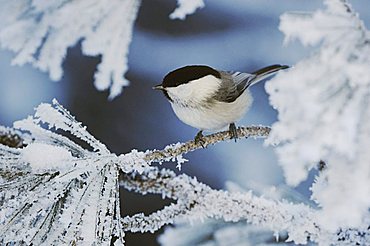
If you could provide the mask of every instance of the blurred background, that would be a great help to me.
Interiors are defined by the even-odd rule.
[[[117,154],[126,153],[132,150],[160,149],[171,143],[182,142],[193,139],[197,131],[177,119],[165,97],[160,92],[152,90],[152,86],[161,83],[163,76],[173,69],[190,64],[206,64],[217,69],[250,72],[271,64],[282,64],[291,65],[308,55],[310,50],[294,42],[283,47],[284,36],[278,29],[280,15],[287,11],[311,11],[322,7],[322,1],[316,0],[307,1],[303,0],[233,0],[205,1],[206,6],[184,21],[168,19],[168,15],[176,8],[176,0],[143,0],[135,25],[129,56],[129,71],[126,77],[132,82],[121,95],[112,101],[107,101],[108,93],[96,91],[93,84],[93,75],[100,58],[82,56],[79,45],[69,49],[64,64],[64,78],[58,82],[52,82],[47,75],[29,66],[11,67],[12,53],[0,50],[0,125],[11,126],[13,122],[33,113],[33,108],[42,102],[50,102],[54,97],[83,123],[93,135],[107,145],[110,150]],[[224,188],[225,182],[230,180],[245,188],[260,190],[266,187],[284,184],[284,178],[272,149],[262,145],[264,140],[244,139],[236,143],[232,141],[219,144],[185,155],[188,162],[184,164],[181,171],[217,189]],[[254,104],[249,112],[239,125],[261,124],[270,125],[277,120],[277,114],[269,104],[268,97],[264,90],[264,83],[260,83],[251,89],[254,99]],[[121,190],[122,216],[139,212],[149,213],[161,208],[170,202],[154,195],[141,196]],[[156,238],[158,234],[128,234],[126,238],[127,245],[158,245]],[[370,13],[366,11],[369,1],[350,1],[368,27],[370,22]],[[310,179],[295,189],[306,199],[310,196],[309,187],[314,176],[313,172]],[[175,169],[175,163],[163,163],[163,167]]]

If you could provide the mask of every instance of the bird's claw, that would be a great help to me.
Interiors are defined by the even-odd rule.
[[[200,144],[204,149],[205,147],[205,141],[203,137],[204,137],[202,133],[202,131],[199,131],[195,137],[194,140],[195,144]]]
[[[236,142],[238,138],[238,135],[237,128],[234,123],[231,123],[229,126],[229,131],[230,139],[234,139],[235,141]]]

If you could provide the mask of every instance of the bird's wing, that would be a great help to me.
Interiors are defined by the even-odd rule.
[[[256,75],[252,74],[237,72],[221,72],[222,83],[218,91],[216,92],[215,99],[222,102],[226,102],[230,103],[236,100],[245,90],[250,84],[250,83]]]
[[[235,72],[221,72],[221,77],[223,82],[219,90],[217,91],[216,100],[230,103],[236,100],[248,87],[257,83],[263,80],[281,70],[289,68],[288,66],[284,65],[280,65],[276,64],[276,65],[267,66],[254,72],[250,74],[249,73]]]

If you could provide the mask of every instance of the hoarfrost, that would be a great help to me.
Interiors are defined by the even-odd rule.
[[[127,86],[129,82],[124,76],[128,69],[128,62],[127,58],[133,30],[133,25],[142,0],[58,0],[54,1],[34,0],[21,0],[7,1],[1,0],[0,42],[1,48],[13,51],[15,55],[12,61],[12,65],[23,65],[28,63],[44,72],[48,72],[51,79],[56,81],[61,79],[63,74],[62,63],[67,54],[67,49],[74,46],[81,41],[82,54],[89,56],[102,56],[94,76],[94,85],[99,90],[110,90],[109,99],[113,99],[121,93],[123,86]],[[196,9],[205,6],[202,0],[185,1],[179,0],[177,9],[171,14],[171,18],[177,18],[184,19],[186,15],[193,13]]]
[[[341,227],[352,227],[361,228],[369,225],[370,192],[370,156],[367,149],[370,144],[370,128],[368,123],[370,119],[370,39],[369,32],[348,3],[340,0],[325,0],[325,9],[308,14],[296,13],[288,13],[281,16],[280,29],[286,34],[286,42],[297,38],[303,45],[316,45],[316,51],[309,57],[302,60],[289,70],[281,73],[265,85],[270,97],[271,104],[278,110],[278,122],[273,125],[272,130],[267,143],[280,143],[276,150],[288,184],[297,185],[306,179],[310,170],[318,165],[321,160],[325,162],[324,170],[320,174],[312,188],[312,197],[322,208],[318,214],[317,219],[321,227],[334,231]]]
[[[52,105],[42,103],[36,110],[36,115],[15,123],[19,130],[0,127],[0,207],[0,244],[24,244],[45,245],[76,244],[123,245],[125,232],[153,232],[168,224],[172,224],[179,220],[187,221],[197,226],[211,218],[233,223],[248,222],[259,227],[263,227],[271,231],[270,237],[276,236],[278,232],[287,233],[288,239],[297,243],[307,243],[308,238],[313,241],[325,244],[336,244],[340,241],[345,244],[369,242],[370,234],[364,227],[354,228],[344,227],[333,233],[317,225],[322,211],[301,203],[295,203],[257,196],[249,191],[238,190],[228,191],[214,189],[185,174],[178,175],[171,170],[150,166],[151,162],[158,162],[173,159],[179,161],[179,148],[184,152],[194,150],[193,142],[187,145],[180,143],[166,147],[162,152],[148,150],[144,152],[135,150],[119,156],[109,152],[105,145],[97,140],[65,109],[54,99]],[[120,211],[119,186],[143,194],[152,193],[175,200],[173,203],[148,215],[141,213],[130,216],[121,217]],[[90,150],[80,146],[61,132],[57,133],[42,127],[58,128],[83,140],[90,146]],[[234,230],[225,228],[217,233],[218,240],[222,243],[225,236],[236,235]],[[119,183],[119,171],[123,172]],[[43,157],[45,151],[50,152]],[[163,153],[162,159],[157,157]],[[172,150],[172,155],[167,152]]]
[[[273,233],[265,228],[257,225],[252,225],[244,221],[240,221],[236,223],[226,222],[222,220],[211,219],[207,219],[202,223],[194,223],[193,225],[189,225],[185,219],[175,221],[174,226],[170,226],[166,227],[164,233],[158,239],[161,245],[166,246],[174,245],[178,246],[193,245],[203,246],[207,245],[212,246],[243,245],[290,245],[290,243],[284,243],[288,237],[287,233],[282,231]],[[294,203],[301,202],[300,195],[292,189],[284,186],[274,187],[276,193],[271,196],[269,194],[265,195],[265,189],[271,189],[271,187],[256,187],[254,183],[252,186],[248,186],[248,190],[252,189],[257,192],[264,195],[265,198],[276,200],[290,199],[293,197],[299,200],[293,199]],[[247,192],[246,190],[236,184],[229,181],[226,185],[230,192]]]
[[[51,2],[34,0],[32,1],[19,0],[15,1],[2,1],[6,21],[2,22],[0,26],[0,42],[3,48],[13,51],[16,55],[11,64],[20,65],[29,63],[42,71],[48,72],[52,80],[60,80],[63,74],[62,63],[67,53],[67,49],[82,40],[82,52],[86,55],[96,56],[101,55],[102,59],[95,74],[95,85],[97,89],[102,90],[110,89],[110,98],[117,96],[128,82],[124,77],[127,70],[127,59],[128,49],[131,39],[133,24],[140,4],[140,0],[119,0],[107,1],[85,0],[81,1],[67,0],[60,0]]]
[[[180,19],[184,20],[185,19],[187,15],[189,15],[193,14],[196,10],[204,7],[205,5],[203,1],[204,0],[177,0],[178,4],[178,7],[170,14],[170,18],[173,19]]]
[[[41,143],[33,143],[21,150],[22,159],[24,162],[29,163],[33,171],[37,173],[37,171],[45,172],[45,170],[52,170],[62,166],[66,164],[70,164],[72,159],[71,153],[66,149],[59,146],[55,146]],[[70,166],[65,168],[71,168]]]
[[[27,146],[20,148],[13,148],[0,144],[0,172],[2,180],[0,187],[0,203],[1,207],[0,218],[0,244],[19,243],[41,245],[77,244],[81,243],[88,244],[96,243],[108,246],[111,242],[122,245],[124,234],[120,221],[120,216],[118,174],[118,162],[122,167],[127,164],[117,161],[118,157],[110,153],[105,146],[97,140],[54,99],[53,104],[41,104],[36,110],[35,117],[31,117],[13,124],[21,130],[17,132]],[[40,124],[64,130],[83,140],[93,148],[94,152],[81,147],[65,136],[56,133],[41,127]],[[135,165],[130,165],[129,171],[134,171]]]
[[[259,196],[234,186],[233,191],[216,190],[185,174],[178,175],[172,171],[150,166],[151,162],[177,161],[179,166],[184,161],[181,150],[186,144],[169,145],[164,151],[136,150],[117,156],[88,132],[86,128],[55,100],[51,104],[41,104],[36,110],[35,116],[16,122],[13,129],[0,126],[0,244],[26,244],[41,245],[76,244],[123,245],[125,232],[153,232],[165,225],[179,221],[192,222],[196,227],[190,231],[193,237],[184,238],[185,242],[190,243],[209,233],[215,226],[209,218],[223,221],[212,235],[217,243],[226,243],[238,236],[242,238],[253,234],[253,227],[247,226],[245,222],[267,229],[272,233],[261,236],[284,236],[289,241],[305,244],[308,240],[324,245],[367,245],[370,241],[369,218],[370,196],[370,172],[368,148],[370,139],[370,89],[370,45],[369,32],[347,2],[342,0],[325,0],[326,9],[307,14],[297,13],[283,14],[280,27],[286,35],[286,41],[298,39],[305,45],[316,45],[316,52],[287,71],[282,72],[267,84],[267,90],[271,96],[271,103],[279,111],[279,120],[273,127],[267,143],[278,143],[277,152],[289,185],[296,185],[306,179],[308,172],[320,162],[324,161],[323,169],[318,175],[312,188],[312,198],[319,206],[298,202],[291,202],[273,197]],[[17,53],[13,63],[31,63],[58,78],[62,72],[60,67],[66,48],[83,38],[82,49],[91,55],[103,54],[94,50],[95,44],[105,41],[106,26],[110,26],[123,5],[128,4],[133,19],[138,8],[133,1],[99,1],[85,0],[79,1],[61,0],[52,2],[39,0],[29,1],[2,1],[4,17],[0,24],[0,43]],[[141,213],[130,216],[120,217],[119,185],[128,190],[142,194],[154,193],[177,201],[148,215]],[[75,27],[67,26],[72,23],[65,19],[67,10],[72,7],[100,14],[84,15]],[[113,74],[106,70],[109,63],[103,58],[98,77],[100,88],[107,88],[106,79]],[[190,8],[182,1],[178,1],[179,7],[176,14],[180,18],[200,7],[203,1],[190,1],[196,4]],[[74,142],[69,133],[88,144],[88,150]],[[73,36],[77,30],[82,27],[82,36]],[[120,74],[125,70],[113,66],[113,70]],[[57,50],[51,57],[46,56],[52,48]],[[111,87],[111,97],[119,91]],[[123,171],[121,182],[118,181],[119,171]],[[96,24],[91,32],[87,31],[92,23]],[[202,222],[207,233],[199,230]],[[99,33],[99,38],[94,39],[94,32]],[[122,53],[128,49],[120,46]],[[48,155],[42,156],[43,151],[48,151]],[[115,83],[120,87],[122,82]]]

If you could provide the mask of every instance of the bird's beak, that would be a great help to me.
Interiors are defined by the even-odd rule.
[[[153,87],[152,88],[156,90],[164,90],[164,86],[163,88],[162,84],[158,84],[160,85],[157,85]]]

